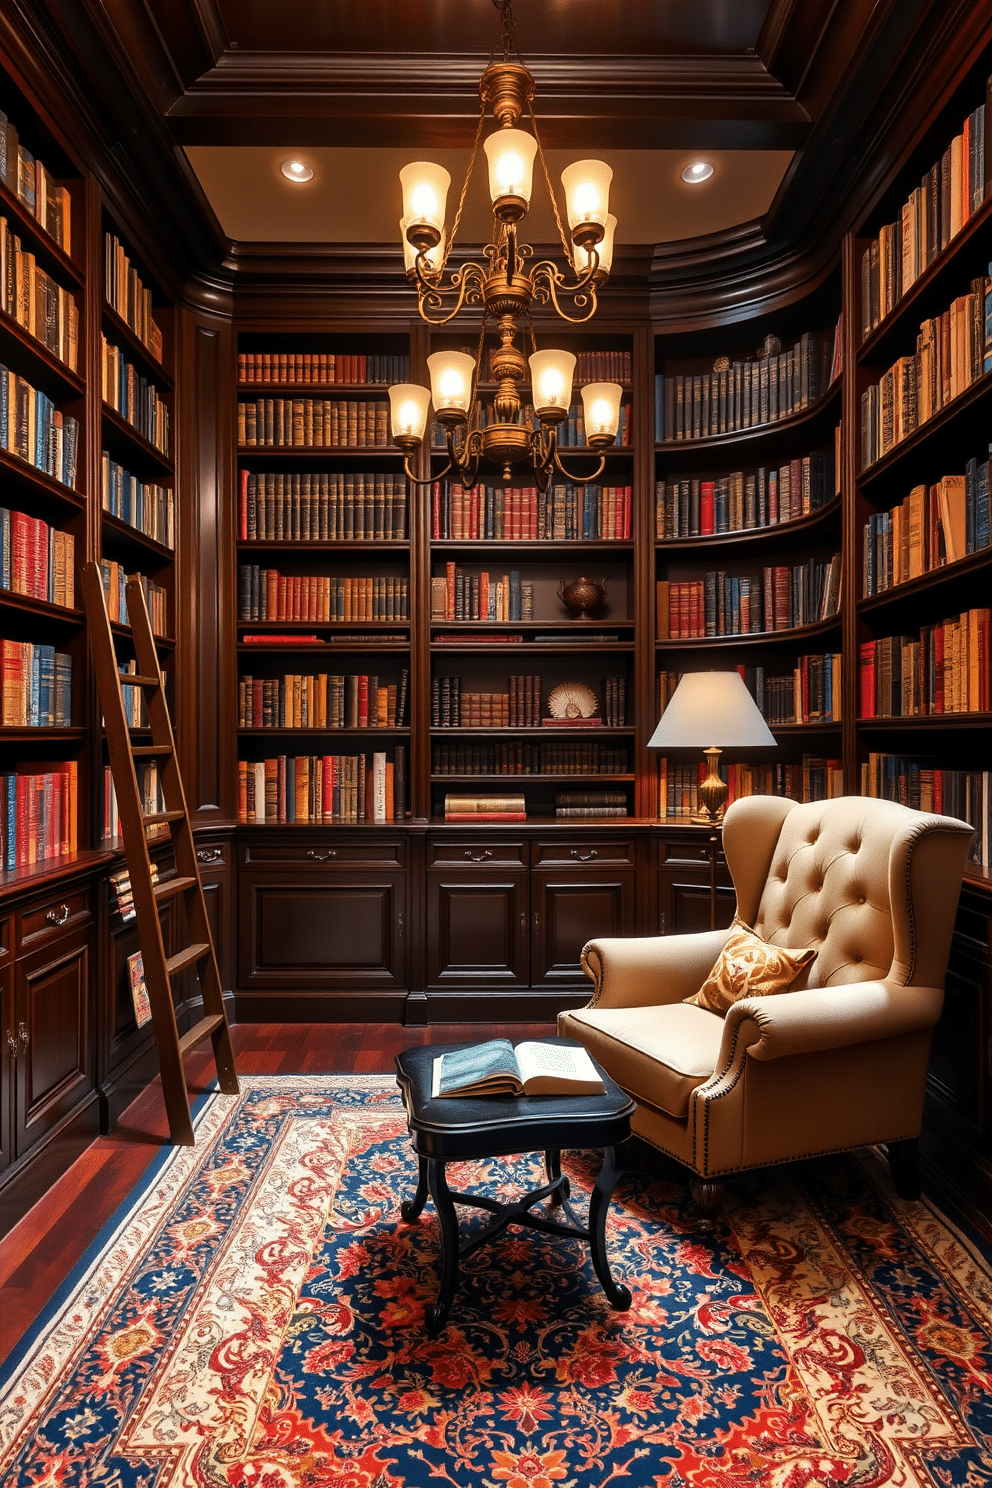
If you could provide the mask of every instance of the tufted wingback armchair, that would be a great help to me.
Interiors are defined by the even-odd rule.
[[[587,1007],[559,1015],[559,1033],[580,1040],[638,1104],[631,1128],[642,1138],[690,1168],[694,1197],[707,1215],[718,1207],[722,1178],[745,1170],[885,1141],[897,1187],[904,1198],[919,1195],[915,1144],[919,1135],[932,1030],[941,1012],[946,966],[971,828],[955,819],[921,813],[881,800],[853,796],[805,805],[772,796],[735,801],[726,813],[722,843],[737,894],[738,914],[764,941],[793,950],[814,947],[817,953],[785,994],[743,997],[723,1017],[682,1000],[700,989],[730,933],[726,930],[680,936],[593,940],[583,950],[583,964],[596,989]]]

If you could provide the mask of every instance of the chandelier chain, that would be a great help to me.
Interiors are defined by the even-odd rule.
[[[512,13],[512,0],[492,0],[493,6],[499,11],[499,27],[490,58],[491,63],[495,61],[497,52],[502,50],[502,60],[507,63],[513,55],[520,61],[520,55],[514,36],[515,20]]]
[[[528,99],[528,107],[534,135],[537,145],[537,152],[541,165],[548,193],[550,198],[564,253],[567,261],[574,273],[575,269],[574,258],[563,227],[554,190],[539,137],[532,99]]]
[[[476,133],[469,162],[452,228],[438,272],[443,273],[454,245],[468,189],[477,155],[485,120],[485,100],[480,98],[480,110]]]

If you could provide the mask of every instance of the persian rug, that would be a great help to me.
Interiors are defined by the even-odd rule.
[[[515,1229],[465,1262],[448,1329],[433,1339],[422,1329],[423,1307],[434,1298],[438,1236],[430,1206],[413,1226],[400,1221],[399,1202],[414,1191],[416,1169],[395,1087],[388,1077],[247,1077],[240,1097],[210,1096],[198,1114],[197,1147],[166,1150],[6,1367],[0,1390],[0,1483],[88,1488],[379,1488],[440,1483],[477,1488],[712,1488],[986,1484],[992,1481],[992,1275],[983,1257],[927,1204],[899,1202],[872,1155],[824,1160],[771,1174],[729,1212],[729,1225],[702,1237],[679,1172],[660,1163],[625,1176],[611,1206],[607,1241],[614,1271],[634,1292],[630,1312],[614,1313],[597,1284],[584,1243]],[[458,1165],[452,1185],[479,1185],[498,1197],[543,1182],[538,1157]],[[579,1208],[597,1170],[594,1153],[563,1155]],[[486,1220],[471,1210],[463,1229]]]

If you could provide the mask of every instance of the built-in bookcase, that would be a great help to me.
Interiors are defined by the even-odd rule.
[[[842,682],[841,397],[843,330],[838,275],[789,310],[735,327],[656,339],[654,375],[654,711],[659,717],[683,672],[737,667],[776,737],[777,747],[740,757],[727,749],[722,766],[732,795],[775,792],[813,800],[842,792]],[[658,815],[686,819],[698,808],[699,756],[658,758]]]

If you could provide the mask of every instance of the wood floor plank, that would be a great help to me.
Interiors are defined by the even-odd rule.
[[[0,1240],[0,1287],[4,1295],[0,1315],[0,1361],[4,1360],[168,1140],[168,1128],[159,1081],[155,1081],[126,1109],[113,1133],[97,1139],[12,1231]],[[236,1024],[231,1031],[238,1067],[244,1074],[343,1073],[393,1073],[395,1055],[406,1048],[466,1041],[482,1037],[479,1025],[451,1024],[412,1028],[391,1024]],[[201,1049],[191,1053],[185,1063],[191,1096],[214,1089],[211,1052]],[[489,1028],[485,1036],[518,1040],[553,1036],[554,1024],[512,1024]]]

